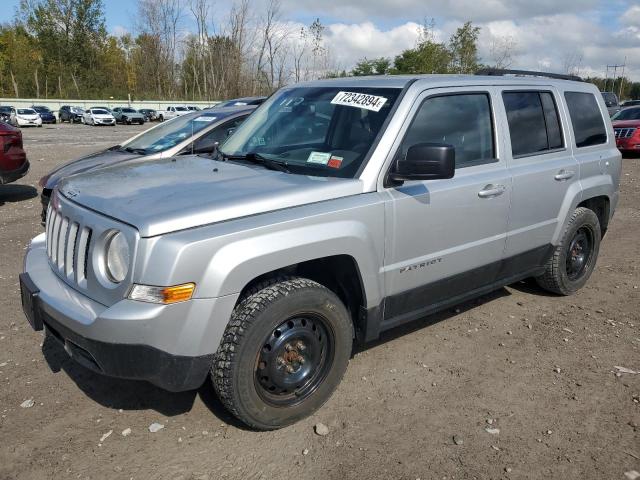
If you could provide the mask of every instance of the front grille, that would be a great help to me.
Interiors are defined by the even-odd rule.
[[[615,138],[629,138],[635,133],[636,129],[637,128],[615,128],[614,131],[615,134]]]
[[[92,229],[62,215],[52,207],[51,201],[48,208],[46,223],[46,247],[51,266],[59,275],[76,284],[82,285],[86,282],[88,253],[92,234]]]

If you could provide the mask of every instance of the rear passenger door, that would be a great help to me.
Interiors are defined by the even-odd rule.
[[[570,197],[574,197],[572,191],[579,192],[579,166],[567,145],[569,136],[567,119],[558,93],[553,87],[525,89],[503,89],[502,96],[507,122],[507,152],[513,188],[506,250],[505,275],[512,273],[524,273],[543,265],[551,249],[551,243],[557,229],[562,227],[561,211],[563,203]]]
[[[493,106],[495,102],[493,87],[442,89],[428,90],[418,97],[410,113],[394,153],[395,160],[405,155],[408,148],[415,144],[429,142],[449,144],[455,147],[456,168],[454,177],[450,179],[405,182],[387,189],[389,197],[385,204],[386,233],[385,272],[386,294],[383,330],[434,310],[441,304],[458,299],[495,281],[504,251],[510,198],[510,180],[505,161],[500,154]]]

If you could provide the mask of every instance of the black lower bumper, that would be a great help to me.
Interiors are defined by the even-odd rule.
[[[15,170],[9,171],[0,171],[0,184],[4,184],[8,183],[13,182],[23,177],[29,172],[30,165],[27,159],[21,167]]]
[[[198,388],[204,383],[212,364],[212,355],[208,355],[196,357],[177,356],[146,345],[116,344],[108,343],[86,338],[79,335],[62,325],[42,310],[41,317],[45,328],[50,335],[60,342],[70,357],[87,368],[98,373],[113,377],[147,381],[163,389],[174,392],[192,390]]]

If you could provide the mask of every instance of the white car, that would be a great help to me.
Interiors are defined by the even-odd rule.
[[[30,108],[12,108],[9,123],[13,125],[18,127],[31,126],[42,127],[42,120],[40,116],[34,109]]]
[[[85,111],[81,122],[87,125],[92,125],[96,126],[101,125],[109,125],[114,126],[116,125],[116,121],[113,115],[108,111],[104,109],[93,108]]]
[[[191,112],[191,110],[185,106],[170,106],[165,110],[157,110],[157,115],[160,122],[171,119]]]

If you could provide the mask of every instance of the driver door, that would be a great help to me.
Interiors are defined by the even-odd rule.
[[[453,145],[456,150],[456,168],[454,177],[450,179],[405,182],[401,185],[388,185],[388,200],[385,204],[386,231],[385,262],[385,285],[387,294],[382,328],[386,329],[440,309],[444,305],[458,303],[468,295],[496,281],[505,247],[511,189],[510,177],[501,150],[494,106],[496,91],[491,87],[472,87],[443,90],[439,89],[427,90],[417,99],[396,145],[396,157],[404,155],[410,146],[418,143],[429,142]]]

